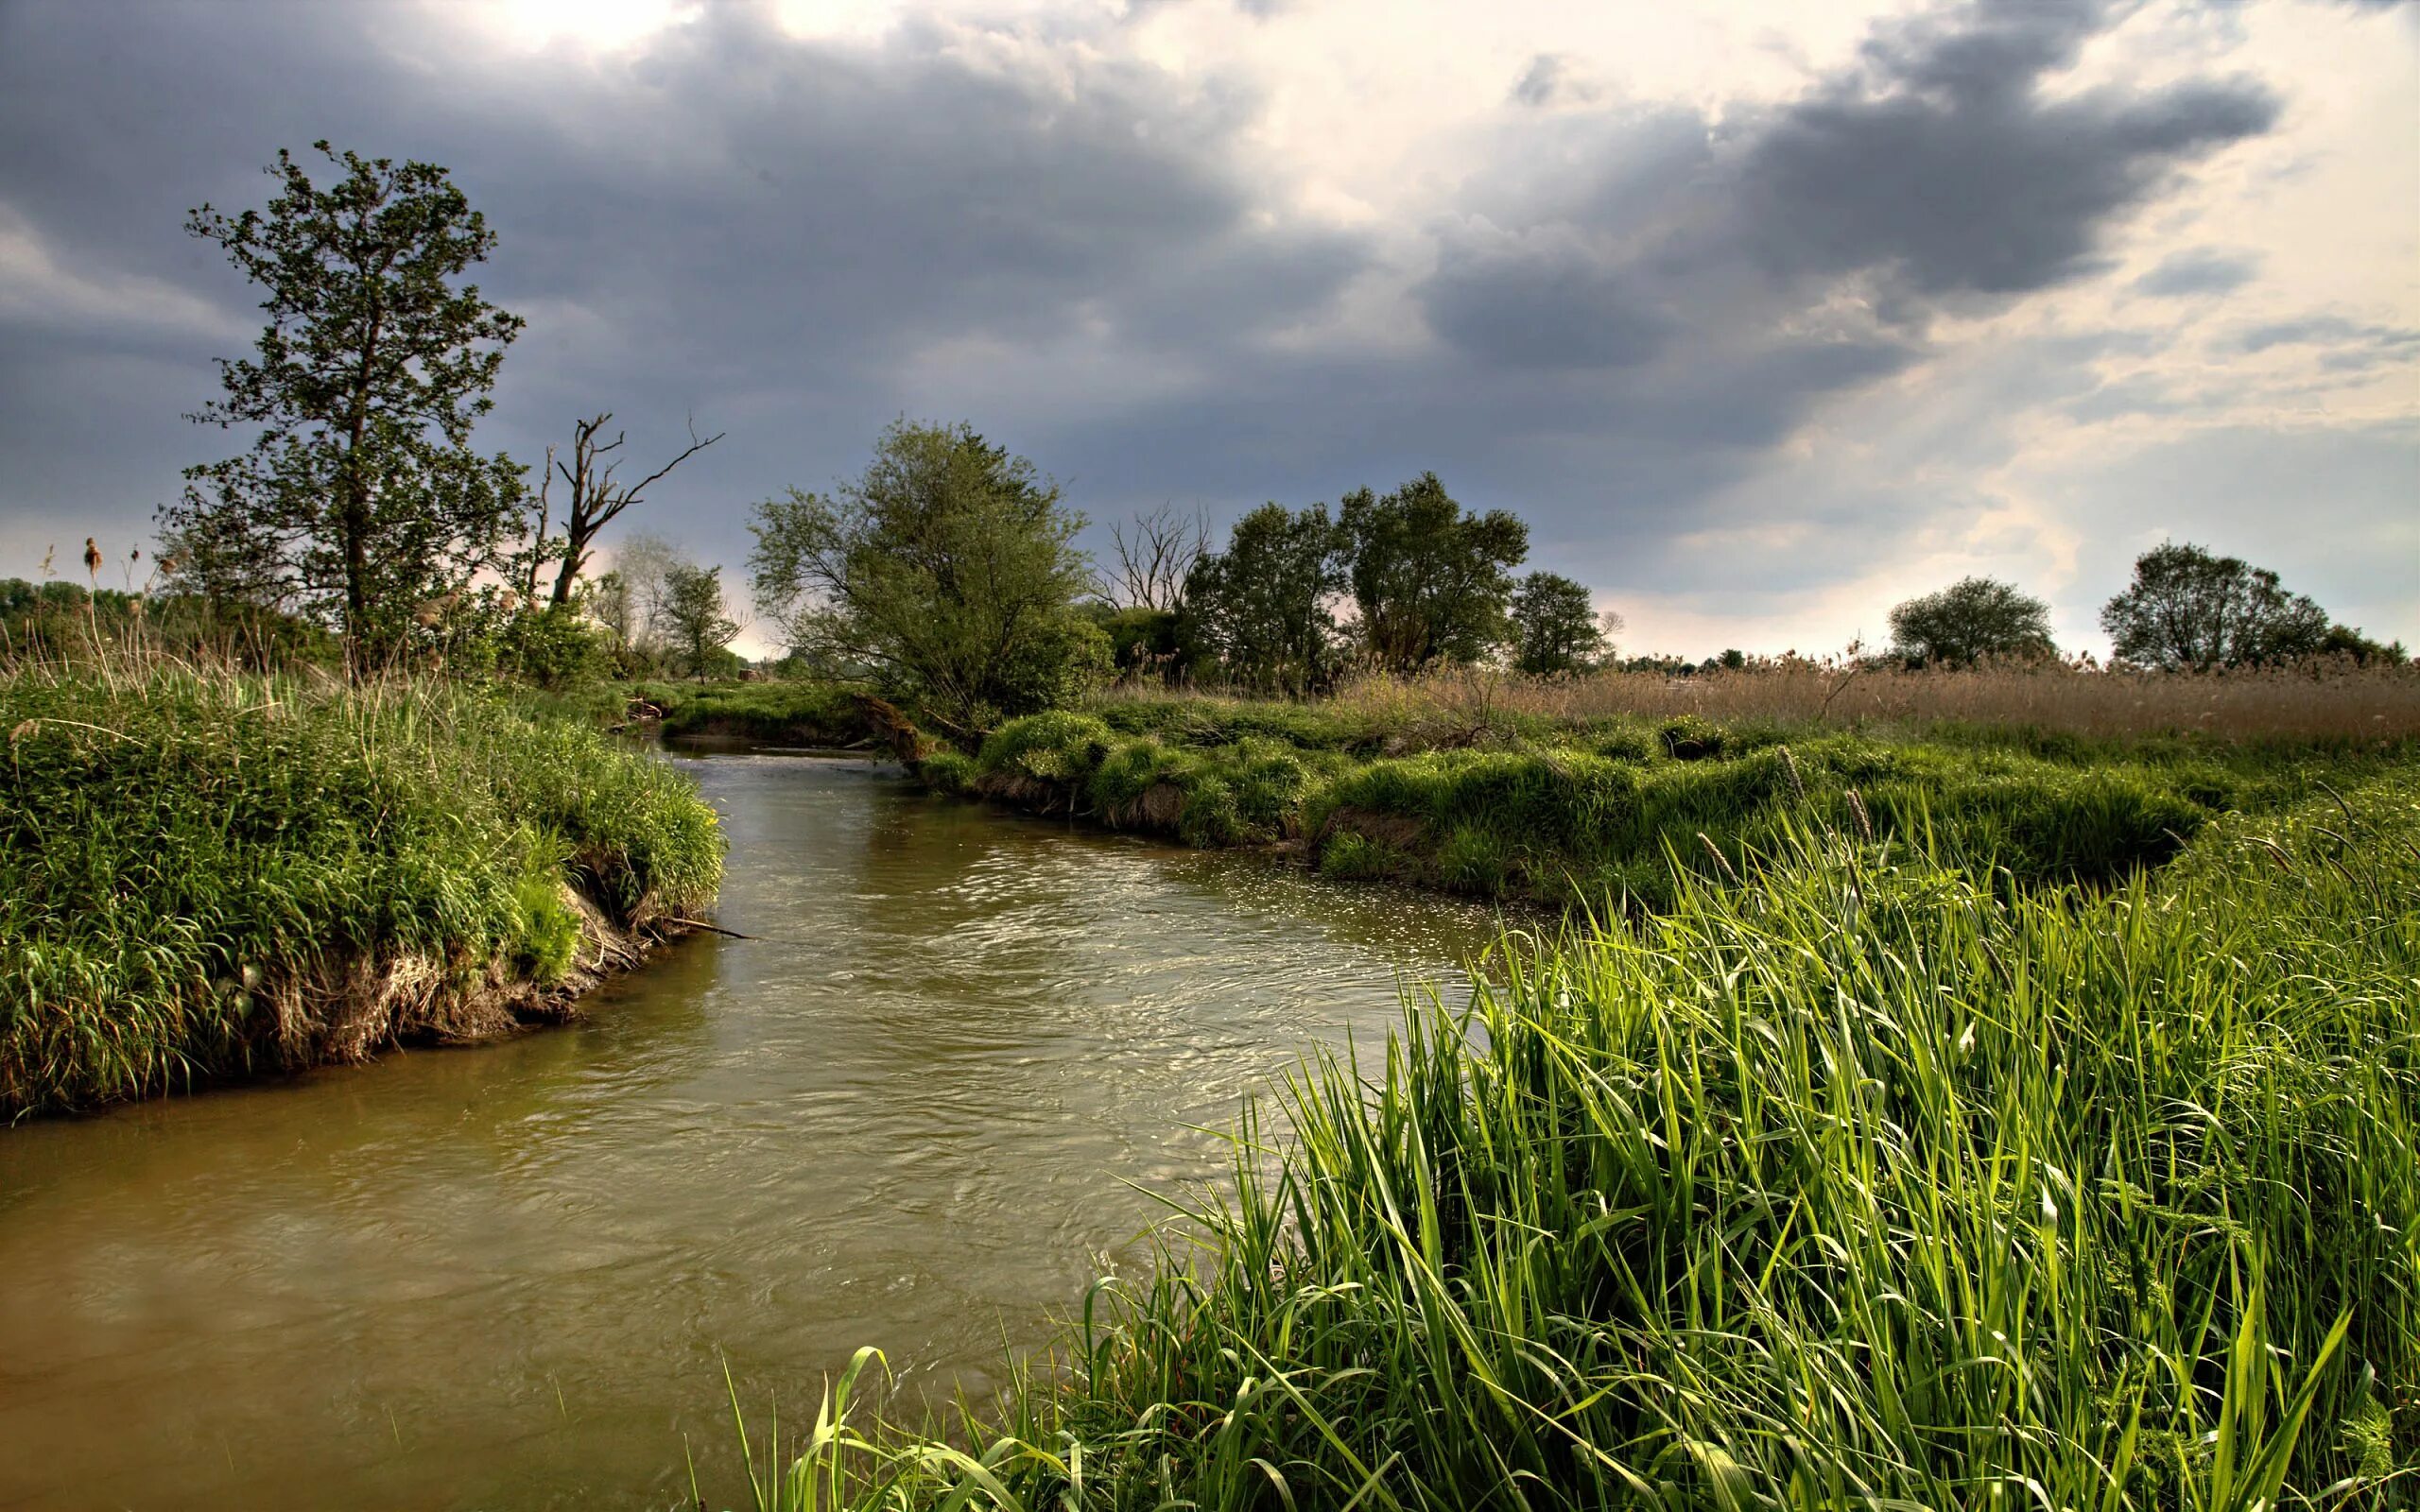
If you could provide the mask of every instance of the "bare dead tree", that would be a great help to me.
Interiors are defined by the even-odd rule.
[[[528,558],[527,595],[534,601],[541,564],[556,555],[547,548],[553,478],[561,475],[570,490],[557,574],[550,597],[555,605],[568,603],[601,529],[630,507],[641,501],[646,490],[691,456],[720,440],[726,432],[700,438],[692,422],[689,427],[690,444],[663,466],[632,484],[619,483],[614,476],[623,459],[612,455],[625,444],[626,433],[618,432],[610,441],[599,441],[602,429],[613,418],[610,412],[575,422],[575,435],[570,460],[559,458],[556,448],[548,447],[546,472],[537,501],[537,542]]]
[[[1135,516],[1131,525],[1114,526],[1115,578],[1108,586],[1108,596],[1126,606],[1170,611],[1182,607],[1185,582],[1194,566],[1208,553],[1210,535],[1206,518],[1198,510],[1189,518],[1180,514],[1170,503]]]

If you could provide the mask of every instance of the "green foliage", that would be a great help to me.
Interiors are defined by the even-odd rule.
[[[944,748],[926,756],[915,768],[916,777],[931,791],[947,796],[964,796],[973,790],[977,773],[976,759],[957,750]]]
[[[1120,608],[1105,604],[1087,606],[1090,620],[1098,626],[1107,640],[1115,670],[1122,676],[1169,680],[1182,674],[1185,660],[1183,611],[1141,606]]]
[[[343,666],[342,647],[326,629],[303,620],[256,606],[214,601],[198,593],[96,590],[60,580],[35,584],[20,578],[0,578],[0,658],[83,658],[97,649],[138,641],[163,651],[256,668],[319,666],[333,669]]]
[[[1107,671],[1110,643],[1074,609],[1090,583],[1087,562],[1072,542],[1083,521],[1031,464],[960,425],[914,424],[902,421],[886,430],[865,472],[828,496],[796,490],[756,506],[750,567],[756,603],[797,649],[830,672],[866,675],[964,732],[982,730],[1002,718],[1064,703]]]
[[[1437,662],[1470,663],[1482,660],[1509,637],[1508,608],[1514,587],[1511,573],[1528,555],[1528,526],[1507,510],[1465,514],[1433,472],[1426,472],[1381,497],[1363,488],[1342,499],[1338,524],[1347,543],[1349,582],[1359,612],[1362,647],[1377,668],[1410,675]]]
[[[532,852],[533,866],[520,879],[514,890],[514,929],[507,950],[513,968],[536,982],[551,985],[562,980],[571,969],[580,936],[579,918],[563,898],[564,886],[560,864],[544,850]]]
[[[473,422],[487,412],[502,355],[525,323],[457,280],[492,251],[496,238],[441,166],[337,153],[325,141],[314,145],[343,176],[324,189],[284,149],[269,171],[282,191],[266,208],[231,216],[204,205],[191,214],[188,232],[221,247],[235,267],[262,288],[268,320],[251,357],[221,364],[224,393],[195,419],[225,427],[261,427],[241,456],[188,469],[182,499],[163,510],[164,540],[180,581],[209,597],[265,606],[289,605],[340,629],[362,664],[377,665],[411,638],[424,605],[465,591],[483,571],[498,564],[519,533],[523,470],[505,455],[480,456],[469,443]]]
[[[497,659],[498,670],[550,692],[560,692],[601,680],[612,671],[612,662],[603,633],[586,619],[579,607],[571,604],[551,604],[537,610],[524,610],[506,622]]]
[[[663,712],[662,731],[668,735],[730,735],[791,746],[838,747],[866,742],[873,735],[857,699],[850,691],[818,681],[772,680],[706,684],[651,681],[631,684],[629,696]]]
[[[1056,711],[1010,721],[984,741],[977,763],[983,772],[1046,781],[1075,782],[1091,774],[1108,749],[1112,733],[1102,721],[1090,715]]]
[[[440,685],[196,672],[167,662],[144,670],[66,670],[36,665],[0,676],[0,1110],[80,1106],[180,1088],[198,1078],[291,1065],[353,1049],[327,1040],[347,1009],[349,972],[419,962],[437,1004],[475,991],[497,960],[544,976],[561,970],[569,919],[560,890],[570,884],[622,924],[705,903],[719,882],[721,846],[713,813],[677,771],[579,725],[524,720],[499,702]]]
[[[1587,587],[1570,578],[1545,572],[1535,572],[1523,578],[1512,597],[1510,614],[1514,670],[1532,676],[1553,676],[1582,671],[1594,666],[1606,651],[1606,640]]]
[[[1236,685],[1268,693],[1297,695],[1327,688],[1341,669],[1343,648],[1327,601],[1344,587],[1343,538],[1322,505],[1296,511],[1270,502],[1236,522],[1226,552],[1202,556],[1186,578],[1184,632],[1191,656]]]
[[[720,567],[703,568],[678,561],[665,569],[663,598],[657,611],[666,639],[683,667],[700,682],[709,676],[735,670],[736,658],[727,651],[728,643],[736,636],[740,626],[726,613],[719,577]]]
[[[1941,591],[1904,601],[1891,611],[1894,654],[1911,664],[1971,665],[1986,659],[2027,659],[2055,655],[2047,604],[1996,579],[1971,576]]]
[[[2131,585],[2105,604],[2100,619],[2119,660],[2147,666],[2198,671],[2287,661],[2317,654],[2326,646],[2331,627],[2325,612],[2308,596],[2286,593],[2275,572],[2254,567],[2240,558],[2217,557],[2198,544],[2165,542],[2137,558]]]
[[[1658,729],[1657,735],[1664,751],[1675,760],[1689,761],[1720,755],[1724,747],[1725,734],[1721,728],[1699,716],[1691,714],[1679,716],[1664,722]]]
[[[1191,1211],[1149,1280],[1098,1281],[1055,1353],[1028,1370],[998,1420],[972,1418],[944,1446],[830,1419],[759,1506],[1373,1507],[1441,1512],[1598,1507],[1920,1507],[1972,1512],[2026,1504],[2109,1511],[2398,1505],[2420,1443],[2409,1385],[2420,1371],[2420,1067],[2411,985],[2420,972],[2420,789],[2408,770],[2290,818],[2214,825],[2174,867],[2099,894],[1983,886],[1987,857],[1882,847],[1848,833],[1793,829],[1738,885],[1679,873],[1668,913],[1640,924],[1506,945],[1465,1011],[1416,1001],[1381,1053],[1357,1064],[1320,1055],[1286,1081],[1274,1117],[1245,1116],[1230,1189]]]

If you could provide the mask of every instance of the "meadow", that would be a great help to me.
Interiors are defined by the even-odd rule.
[[[579,724],[524,718],[499,691],[402,679],[354,683],[310,668],[268,675],[161,655],[21,661],[0,670],[0,1117],[89,1107],[247,1074],[360,1058],[396,1040],[467,1041],[566,1014],[577,989],[636,957],[716,890],[722,856],[714,816],[679,774]]]

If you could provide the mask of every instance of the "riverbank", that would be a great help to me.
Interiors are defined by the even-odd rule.
[[[755,1486],[756,1505],[1566,1507],[1610,1505],[1999,1507],[2016,1486],[2044,1506],[2394,1505],[2420,1469],[2420,782],[2406,765],[2263,816],[2214,816],[2167,866],[2094,887],[1995,885],[1984,855],[1883,843],[1857,829],[1789,828],[1735,880],[1680,871],[1660,913],[1505,949],[1501,977],[1467,1008],[1416,1004],[1380,1056],[1305,1062],[1266,1121],[1245,1116],[1232,1187],[1179,1224],[1156,1276],[1098,1282],[1050,1361],[945,1444],[850,1423],[848,1396],[828,1403],[806,1451]],[[850,1383],[863,1396],[881,1366],[867,1357]]]
[[[527,720],[479,691],[402,680],[353,686],[319,674],[260,676],[157,660],[122,664],[21,665],[0,673],[0,730],[7,741],[0,799],[0,1118],[91,1107],[227,1079],[363,1058],[394,1042],[467,1042],[567,1015],[579,990],[636,959],[713,897],[721,868],[715,816],[678,773],[575,723]]]
[[[1286,845],[1328,877],[1392,881],[1486,898],[1641,912],[1669,909],[1685,878],[1733,883],[1799,831],[1824,830],[1942,848],[2014,885],[2107,885],[2167,861],[2215,818],[2233,812],[2274,813],[2304,797],[2415,759],[2420,742],[2406,734],[2269,733],[2228,738],[2194,732],[2091,736],[2028,726],[1873,723],[1851,729],[1815,723],[1614,713],[1553,716],[1501,704],[1455,711],[1419,702],[1308,705],[1147,696],[1008,721],[973,753],[938,749],[915,767],[934,790],[1177,839],[1198,847]]]

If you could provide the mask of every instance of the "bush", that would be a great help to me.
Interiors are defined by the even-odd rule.
[[[587,622],[575,606],[557,604],[536,611],[526,610],[512,617],[504,630],[497,669],[548,691],[559,691],[605,679],[614,665],[601,630]]]

